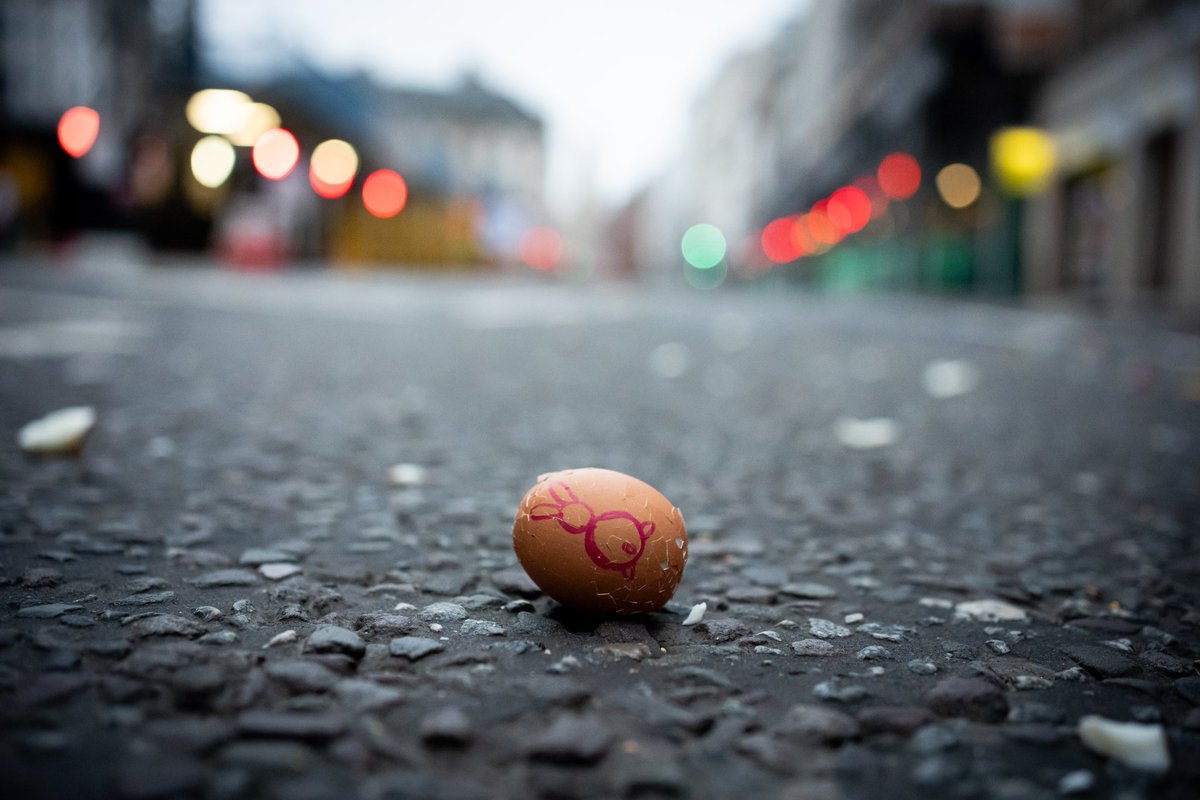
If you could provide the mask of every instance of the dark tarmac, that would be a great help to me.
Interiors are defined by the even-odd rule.
[[[11,798],[764,798],[1196,798],[1200,783],[1200,337],[1137,318],[904,297],[831,298],[795,293],[696,293],[455,278],[353,276],[316,272],[254,277],[195,267],[133,267],[114,260],[51,268],[0,262],[0,797]],[[567,611],[540,594],[517,565],[510,532],[518,501],[542,472],[581,466],[609,467],[647,480],[684,512],[690,558],[674,602],[647,617],[596,618]],[[99,419],[80,458],[31,457],[16,445],[19,428],[57,408],[90,404]],[[1148,745],[1101,754],[1080,740],[1081,718],[1136,722]],[[708,608],[699,625],[681,624],[697,603]]]

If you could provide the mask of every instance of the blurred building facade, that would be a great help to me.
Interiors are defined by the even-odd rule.
[[[364,76],[334,77],[300,64],[276,78],[249,87],[252,94],[276,107],[307,153],[323,140],[337,138],[353,143],[361,158],[360,178],[379,168],[399,171],[410,189],[404,212],[393,218],[379,219],[367,213],[353,192],[343,198],[321,200],[308,191],[303,168],[286,180],[298,185],[293,193],[302,197],[299,208],[293,202],[280,224],[291,219],[300,256],[330,258],[342,264],[381,262],[415,264],[436,268],[516,262],[522,235],[544,219],[545,146],[543,121],[471,75],[449,89],[384,86]]]
[[[119,193],[128,173],[128,146],[145,117],[158,103],[163,91],[188,80],[195,64],[192,0],[7,0],[0,4],[0,191],[7,199],[0,209],[0,229],[32,231],[37,236],[60,236],[80,226],[123,224]],[[75,163],[58,148],[54,138],[55,125],[65,110],[79,104],[104,110],[100,133],[87,157]]]
[[[1200,311],[1200,3],[1096,2],[1081,15],[1076,48],[1043,84],[1036,100],[1035,119],[1059,141],[1060,170],[1048,190],[1030,202],[1026,248],[1027,288],[1039,292],[1076,292],[1105,303],[1162,305]]]
[[[276,266],[294,259],[331,259],[346,263],[389,262],[447,266],[495,264],[517,261],[523,235],[544,221],[545,144],[542,120],[473,77],[443,91],[384,86],[360,76],[332,77],[281,51],[271,61],[280,66],[274,75],[239,75],[213,55],[197,22],[196,0],[4,0],[0,5],[0,245],[69,240],[78,231],[105,227],[139,232],[154,249],[202,251],[211,249],[247,266]],[[206,132],[191,127],[184,111],[193,92],[208,88],[238,89],[272,108],[300,143],[301,157],[287,177],[269,181],[256,170],[248,142],[234,141],[235,161],[222,183],[204,186],[196,176],[192,150]],[[309,182],[309,157],[318,144],[331,138],[350,142],[360,159],[358,173],[345,196],[319,196]],[[408,188],[403,212],[384,219],[367,212],[360,193],[366,176],[384,168],[401,174]],[[99,136],[79,157],[70,157],[55,136],[61,116],[76,105],[99,112]]]
[[[814,4],[767,44],[732,61],[698,100],[680,157],[622,218],[618,232],[634,262],[667,281],[678,279],[680,234],[691,224],[708,221],[728,238],[730,273],[853,288],[888,287],[999,293],[1063,291],[1090,284],[1105,301],[1125,303],[1140,295],[1136,286],[1152,287],[1164,303],[1181,307],[1197,305],[1197,210],[1196,97],[1195,2],[1043,0],[833,0]],[[842,185],[866,185],[883,157],[897,150],[915,155],[924,175],[920,191],[829,251],[771,270],[758,238],[767,222],[805,211]],[[1007,195],[989,175],[990,143],[997,132],[1017,124],[1046,128],[1062,150],[1061,167],[1045,192],[1027,200]],[[961,208],[940,200],[933,179],[942,166],[965,163],[984,177],[978,199]],[[1138,213],[1108,212],[1110,221],[1092,223],[1097,182],[1112,186]],[[1102,266],[1088,253],[1108,234]]]

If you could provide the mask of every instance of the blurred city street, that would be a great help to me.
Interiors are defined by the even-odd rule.
[[[1200,762],[1200,0],[690,0],[622,1],[6,0],[0,3],[0,800],[635,800],[919,798],[1197,800]]]
[[[310,270],[267,275],[100,255],[70,263],[0,262],[0,793],[6,797],[257,798],[797,797],[1193,798],[1200,778],[1200,542],[1200,336],[1156,319],[898,295],[673,291],[634,283],[578,285],[567,282]],[[675,600],[661,612],[625,620],[575,616],[539,593],[517,565],[510,538],[516,503],[542,472],[580,466],[616,468],[655,485],[685,514],[691,557]],[[78,458],[38,457],[17,447],[16,430],[56,408],[92,406],[97,424]],[[1090,715],[1147,726],[1084,734]],[[681,624],[699,602],[708,608],[699,625]]]

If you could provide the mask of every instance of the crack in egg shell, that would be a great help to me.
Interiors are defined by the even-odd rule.
[[[686,561],[686,534],[681,513],[661,493],[639,479],[607,469],[585,468],[543,474],[523,498],[514,519],[513,542],[518,559],[530,577],[546,594],[563,604],[588,612],[627,614],[647,612],[661,608],[674,593],[682,577]]]

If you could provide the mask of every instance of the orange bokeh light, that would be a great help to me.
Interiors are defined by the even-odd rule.
[[[64,151],[74,158],[82,157],[92,148],[98,136],[100,124],[100,116],[94,109],[84,106],[77,106],[67,110],[61,117],[57,127],[58,140]]]
[[[840,229],[846,233],[855,233],[865,228],[871,218],[871,202],[869,197],[862,189],[852,186],[847,186],[839,189],[832,194],[828,203],[827,212],[831,220]]]
[[[252,160],[257,171],[264,177],[270,180],[281,180],[290,174],[298,162],[300,153],[298,142],[292,133],[282,128],[275,128],[262,134],[254,144],[252,152]]]
[[[845,233],[831,218],[828,212],[828,200],[822,200],[815,204],[809,213],[805,217],[806,228],[811,238],[818,244],[831,245],[835,244],[843,238]]]
[[[900,152],[889,154],[882,160],[877,171],[878,182],[883,192],[890,198],[898,200],[904,200],[914,196],[920,186],[921,180],[921,172],[919,164],[911,155]]]
[[[773,220],[764,227],[761,236],[761,246],[764,253],[771,262],[781,264],[795,260],[802,255],[801,249],[793,239],[793,232],[794,220],[790,218],[780,218]]]
[[[309,181],[315,192],[322,197],[332,199],[345,195],[351,187],[358,168],[359,159],[357,153],[349,143],[341,140],[331,139],[321,143],[314,149],[309,161]]]
[[[380,169],[369,175],[364,182],[362,190],[363,203],[368,212],[379,218],[389,218],[397,215],[402,211],[407,201],[408,191],[405,181],[398,173],[389,169]]]
[[[791,241],[799,256],[803,257],[811,255],[819,250],[819,243],[814,240],[808,225],[808,213],[790,218],[791,225],[790,232]]]
[[[558,265],[563,249],[562,238],[555,230],[542,227],[530,228],[522,237],[519,246],[520,258],[528,266],[539,271],[550,272]]]

